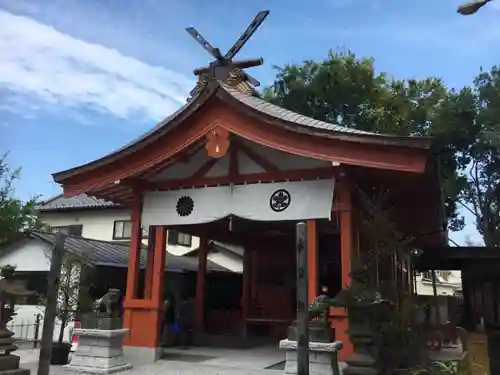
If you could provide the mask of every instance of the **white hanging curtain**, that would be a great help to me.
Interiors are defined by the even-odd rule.
[[[143,205],[142,220],[144,226],[157,225],[183,225],[200,224],[215,221],[231,215],[254,221],[274,221],[320,219],[330,219],[334,190],[334,179],[329,179],[293,182],[255,184],[187,189],[145,193]]]

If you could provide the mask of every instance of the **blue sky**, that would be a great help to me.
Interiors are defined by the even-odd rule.
[[[397,77],[440,76],[451,86],[458,87],[469,83],[481,65],[488,68],[498,62],[493,51],[500,48],[500,0],[496,0],[471,17],[457,16],[456,9],[461,0],[358,0],[272,1],[132,0],[124,1],[80,0],[0,0],[0,120],[0,152],[9,151],[9,164],[22,167],[22,179],[17,185],[17,194],[24,198],[38,193],[46,197],[59,193],[59,187],[52,182],[51,173],[90,161],[120,146],[136,137],[181,105],[193,85],[192,69],[207,63],[210,57],[183,29],[193,25],[212,43],[226,52],[258,10],[269,9],[271,14],[238,57],[264,57],[265,65],[250,72],[265,85],[271,83],[274,75],[272,66],[324,57],[330,49],[350,49],[360,56],[374,56],[377,69]],[[460,243],[469,234],[475,241],[477,237],[470,225],[467,230],[452,237]]]

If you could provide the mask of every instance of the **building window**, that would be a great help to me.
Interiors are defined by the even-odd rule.
[[[182,233],[176,230],[169,230],[168,232],[168,236],[167,243],[171,245],[178,245],[182,246],[191,247],[192,245],[192,236],[188,234]]]
[[[132,222],[129,220],[120,220],[114,222],[113,235],[113,239],[116,240],[127,240],[131,239]],[[142,231],[142,237],[143,239],[148,238],[148,228],[143,228]]]
[[[57,232],[65,233],[67,235],[78,236],[82,236],[83,225],[69,225],[67,226],[59,226],[51,227],[52,232],[56,233]]]

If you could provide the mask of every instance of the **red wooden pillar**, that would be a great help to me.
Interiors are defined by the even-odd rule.
[[[353,226],[352,201],[352,186],[345,174],[339,184],[338,199],[334,206],[334,210],[339,213],[340,237],[341,278],[342,288],[349,286],[351,282],[350,276],[351,268],[351,263],[353,248],[353,234],[354,230]],[[335,330],[336,340],[340,340],[345,344],[339,354],[339,360],[342,361],[347,357],[353,353],[353,347],[347,332],[348,326],[347,312],[342,308],[330,309],[333,316],[332,326]]]
[[[125,337],[124,342],[125,346],[152,350],[147,352],[141,351],[141,357],[150,352],[154,360],[158,359],[159,352],[156,350],[159,345],[162,310],[163,280],[165,264],[166,250],[166,229],[162,226],[157,226],[154,231],[154,244],[152,250],[152,272],[148,282],[151,283],[146,287],[149,291],[149,297],[142,299],[137,299],[137,293],[131,293],[128,288],[124,305],[124,327],[129,329],[129,334]],[[129,272],[126,283],[136,287],[138,282],[132,283],[135,272],[130,265],[135,264],[139,269],[139,251],[134,251],[140,248],[140,226],[134,222],[136,216],[133,211],[132,218],[132,235],[133,241],[131,247],[131,258],[129,266]],[[133,245],[138,243],[139,246]]]
[[[315,299],[318,293],[318,250],[317,252],[318,244],[318,239],[316,222],[313,218],[306,221],[307,231],[307,238],[308,260],[308,299],[310,303]]]
[[[163,293],[165,264],[167,251],[166,250],[167,229],[163,226],[157,226],[154,232],[155,236],[154,243],[154,250],[153,271],[151,289],[151,294],[150,298],[155,309],[160,310],[163,308]]]
[[[196,296],[196,326],[199,332],[204,332],[205,324],[205,300],[206,278],[207,263],[208,249],[208,243],[205,237],[200,238],[200,243],[198,257],[198,269],[197,273]]]
[[[155,243],[156,227],[154,226],[149,227],[148,243],[146,261],[145,281],[144,288],[144,298],[148,300],[151,296],[151,289],[153,281],[153,275],[154,255]]]
[[[141,239],[141,226],[142,204],[142,196],[137,195],[132,205],[131,220],[131,234],[130,251],[127,278],[125,301],[137,298],[139,281],[140,263]]]

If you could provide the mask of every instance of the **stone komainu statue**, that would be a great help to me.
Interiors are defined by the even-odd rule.
[[[106,294],[102,297],[96,301],[96,305],[97,311],[101,314],[105,314],[108,316],[121,316],[121,299],[122,301],[121,291],[118,289],[110,288]]]

